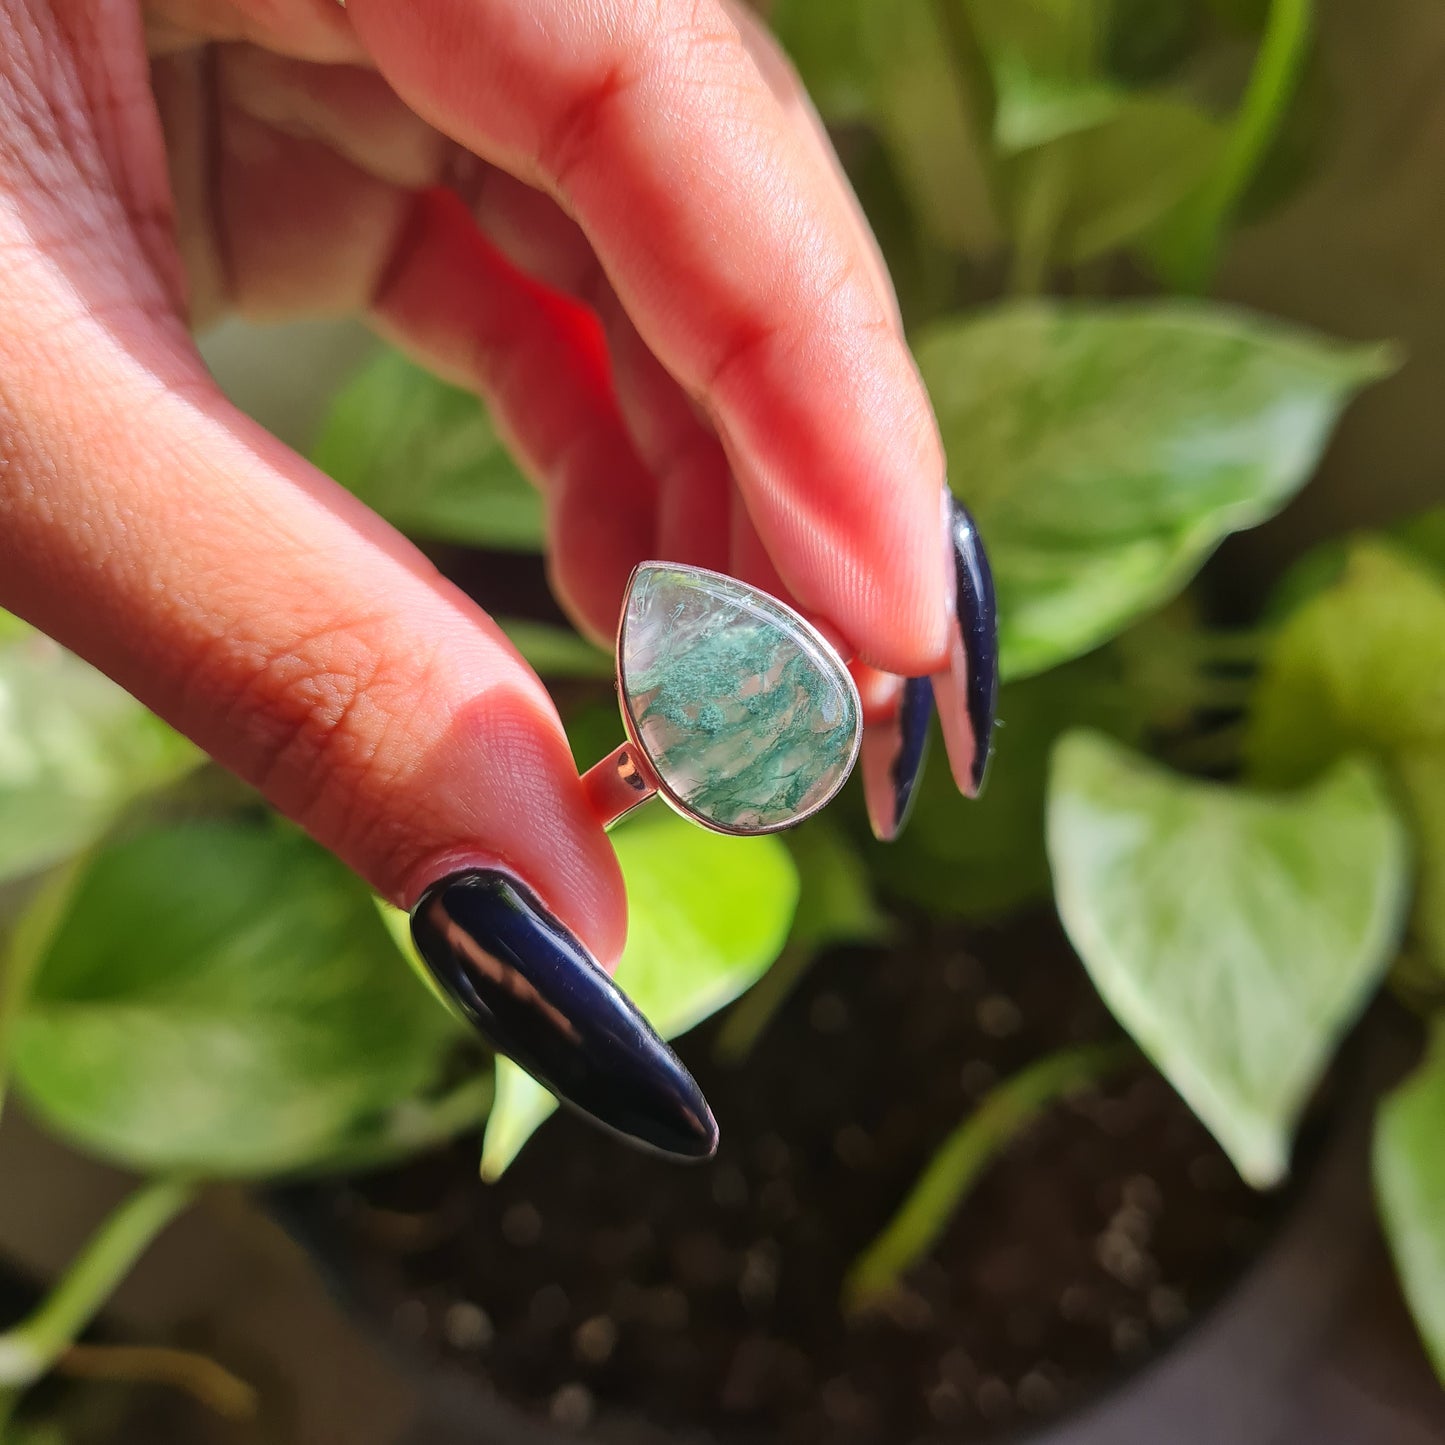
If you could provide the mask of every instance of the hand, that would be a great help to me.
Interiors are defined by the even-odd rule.
[[[299,822],[392,901],[408,907],[439,877],[470,866],[499,867],[525,883],[604,965],[621,951],[626,905],[613,853],[587,805],[549,697],[494,625],[388,526],[224,401],[195,352],[188,329],[232,309],[253,316],[357,311],[428,365],[485,396],[547,500],[554,587],[583,628],[610,638],[628,571],[646,555],[717,567],[791,597],[875,668],[911,676],[947,666],[952,585],[941,562],[942,451],[877,252],[827,143],[789,68],[750,13],[714,0],[296,0],[39,0],[0,0],[0,601],[99,666]]]

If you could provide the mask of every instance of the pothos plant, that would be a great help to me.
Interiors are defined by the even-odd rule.
[[[1082,961],[1122,1025],[1218,1137],[1248,1181],[1266,1188],[1285,1174],[1294,1124],[1340,1037],[1382,978],[1427,1016],[1445,996],[1445,514],[1332,546],[1302,563],[1252,630],[1213,630],[1190,583],[1222,538],[1275,514],[1308,478],[1336,418],[1355,391],[1391,370],[1388,349],[1345,346],[1196,299],[1231,228],[1307,170],[1321,99],[1308,65],[1309,0],[779,0],[772,17],[835,132],[896,276],[914,348],[940,419],[955,486],[975,513],[998,579],[1003,674],[998,751],[983,800],[964,803],[935,768],[902,841],[884,849],[840,816],[779,839],[725,840],[656,812],[616,831],[632,918],[618,979],[665,1035],[678,1034],[740,996],[718,1046],[741,1059],[811,956],[832,941],[883,935],[889,900],[978,919],[1053,899]],[[0,989],[0,1073],[56,1133],[147,1176],[33,1315],[0,1336],[0,1426],[28,1385],[58,1365],[137,1254],[207,1179],[255,1180],[386,1163],[480,1127],[484,1173],[502,1172],[553,1108],[549,1097],[508,1062],[483,1055],[412,974],[402,918],[107,681],[17,621],[0,618],[0,880],[13,904]],[[337,397],[314,459],[417,539],[530,551],[544,546],[543,514],[476,400],[383,351]],[[1047,1057],[1003,1084],[947,1139],[848,1280],[843,1305],[860,1309],[890,1290],[942,1229],[987,1161],[1037,1109],[1119,1061],[1108,1046]],[[1416,1074],[1382,1105],[1374,1160],[1383,1217],[1426,1343],[1445,1369],[1445,1154],[1433,1140],[1445,1093],[1445,1034]],[[566,629],[516,620],[512,637],[544,675],[605,688],[611,661]],[[239,1411],[246,1390],[204,1361],[157,1351],[146,1368]],[[568,709],[579,765],[611,746],[616,714],[592,702]],[[1174,298],[1103,301],[1148,280]]]

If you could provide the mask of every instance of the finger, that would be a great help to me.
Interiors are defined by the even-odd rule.
[[[430,192],[417,199],[410,222],[372,302],[372,313],[381,326],[433,367],[488,399],[501,429],[548,501],[548,563],[555,593],[581,627],[605,646],[614,639],[627,579],[636,563],[655,553],[656,487],[634,448],[613,394],[607,358],[595,317],[580,306],[549,291],[515,269],[480,237],[461,203],[448,193]]]
[[[871,281],[881,303],[901,336],[903,328],[896,292],[881,249],[823,122],[790,60],[762,19],[747,3],[729,0],[726,8],[738,30],[743,44],[811,158],[816,170],[833,187],[855,239],[858,250],[868,267]]]
[[[223,65],[212,110],[215,134],[204,179],[178,177],[184,193],[204,194],[220,303],[252,316],[362,310],[418,358],[486,397],[519,459],[548,500],[550,555],[558,596],[590,635],[611,641],[629,571],[653,549],[655,490],[618,414],[594,317],[522,276],[482,242],[459,203],[436,192],[420,196],[357,166],[325,142],[281,133],[255,112],[296,116],[286,85],[266,88],[270,100],[257,103],[254,62],[247,56],[241,72]],[[404,166],[421,166],[422,149],[378,128],[379,150]],[[339,88],[347,100],[368,94],[367,76],[358,72]],[[309,119],[328,131],[337,113],[312,110]],[[378,112],[386,99],[372,96]]]
[[[607,959],[616,958],[623,932],[623,900],[614,856],[587,808],[562,732],[545,692],[496,629],[375,516],[224,403],[153,278],[119,188],[95,185],[108,162],[74,136],[75,169],[58,168],[46,191],[21,184],[17,148],[0,144],[0,188],[12,201],[0,211],[0,410],[6,417],[6,464],[0,484],[0,600],[95,662],[296,818],[393,901],[410,904],[447,860],[484,851],[514,868]],[[20,135],[18,123],[0,70],[0,138]],[[158,141],[128,157],[135,166],[162,165]]]
[[[26,112],[16,112],[9,54],[0,57],[0,247],[0,413],[5,416],[6,467],[0,477],[0,600],[101,666],[289,813],[399,904],[416,903],[412,929],[429,967],[491,1041],[568,1101],[621,1131],[668,1152],[704,1156],[716,1146],[716,1127],[695,1082],[595,964],[616,957],[624,930],[621,878],[542,687],[495,627],[375,516],[229,406],[216,390],[162,292],[95,135],[111,122],[70,79],[104,56],[102,84],[141,56],[103,43],[77,52],[46,11],[26,16],[48,51],[73,63],[24,75]],[[164,168],[158,144],[126,153],[127,164]],[[20,184],[39,154],[49,165],[44,189]]]
[[[457,178],[482,231],[517,265],[549,286],[579,300],[596,314],[606,337],[617,399],[636,447],[657,485],[657,554],[666,559],[724,571],[728,567],[730,511],[733,488],[731,465],[714,431],[643,341],[606,278],[584,233],[553,199],[498,169],[478,163],[471,173]]]
[[[824,182],[721,10],[685,0],[578,8],[561,0],[428,0],[401,10],[374,0],[352,0],[347,13],[380,69],[414,109],[484,157],[549,190],[581,224],[643,340],[715,421],[759,532],[791,590],[810,611],[831,618],[873,661],[901,672],[929,672],[945,655],[947,594],[937,563],[942,457],[926,398],[834,188]]]

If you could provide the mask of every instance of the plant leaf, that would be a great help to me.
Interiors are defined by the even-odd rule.
[[[1309,778],[1343,752],[1365,749],[1386,757],[1405,749],[1445,748],[1445,581],[1428,566],[1379,541],[1360,541],[1349,548],[1337,579],[1296,610],[1270,643],[1253,705],[1246,742],[1246,756],[1252,775],[1267,784],[1287,784]]]
[[[0,882],[38,871],[76,853],[91,844],[133,800],[177,780],[203,760],[199,751],[108,678],[46,637],[5,614],[6,626],[0,633]]]
[[[109,1158],[141,1170],[220,1176],[258,1176],[318,1164],[335,1148],[353,1148],[359,1137],[434,1081],[459,1029],[409,976],[362,883],[307,838],[276,823],[234,821],[164,826],[107,846],[79,871],[68,908],[55,919],[13,1034],[15,1084],[57,1132]]]
[[[626,823],[612,835],[628,891],[630,932],[614,978],[665,1039],[684,1033],[747,989],[776,957],[788,933],[797,900],[797,875],[785,846],[775,837],[733,838],[708,832],[658,809]],[[509,1060],[497,1058],[496,1094],[484,1141],[482,1172],[490,1180],[500,1176],[537,1126],[555,1108],[555,1101]]]
[[[1345,551],[1333,583],[1317,590],[1288,618],[1270,643],[1253,701],[1244,752],[1252,776],[1269,785],[1287,784],[1310,778],[1342,754],[1366,750],[1384,763],[1417,839],[1417,891],[1412,930],[1437,969],[1445,970],[1445,576],[1429,561],[1378,540],[1356,540]],[[1428,544],[1428,527],[1417,533]]]
[[[1042,73],[1013,56],[1006,56],[992,68],[997,96],[994,129],[995,141],[1005,153],[1024,151],[1097,126],[1114,118],[1127,100],[1126,94],[1104,78],[1093,76],[1078,78]]]
[[[946,30],[934,0],[780,0],[770,13],[770,23],[792,58],[821,113],[831,122],[849,124],[871,121],[883,141],[919,223],[931,239],[968,254],[983,255],[996,248],[1000,238],[987,176],[986,129],[980,123],[987,80],[973,56],[963,51],[967,29]]]
[[[1237,313],[1200,305],[1152,303],[1103,307],[1018,304],[934,326],[917,345],[917,357],[937,409],[956,487],[976,514],[998,585],[1004,677],[1036,673],[1090,649],[1180,590],[1225,534],[1260,523],[1283,505],[1308,477],[1339,412],[1356,388],[1388,369],[1382,348],[1344,348]]]
[[[1377,1117],[1373,1145],[1373,1172],[1376,1196],[1402,1288],[1438,1376],[1445,1382],[1445,1152],[1440,1147],[1440,1124],[1445,1115],[1445,1021],[1436,1019],[1426,1060],[1381,1103]]]
[[[1098,125],[1060,140],[1068,179],[1067,199],[1061,207],[1053,249],[1061,261],[1077,265],[1134,241],[1172,211],[1211,171],[1224,144],[1224,133],[1218,123],[1198,107],[1168,95],[1139,94],[1126,97]]]
[[[310,456],[314,463],[392,524],[414,536],[501,550],[540,551],[545,535],[543,503],[505,449],[481,401],[471,393],[441,381],[393,350],[384,350],[367,362],[337,395]]]
[[[941,738],[933,737],[931,762],[917,786],[913,813],[905,832],[892,844],[867,843],[867,864],[889,894],[923,905],[935,912],[975,918],[996,917],[1049,895],[1049,876],[1044,837],[1045,786],[1048,756],[1056,739],[1071,727],[1089,726],[1129,740],[1137,735],[1142,717],[1122,685],[1112,657],[1100,652],[1039,676],[1008,684],[1000,692],[995,750],[984,791],[976,800],[961,796],[942,762]]]
[[[1409,859],[1406,835],[1375,771],[1357,760],[1345,760],[1314,786],[1296,794],[1270,795],[1178,777],[1096,733],[1067,734],[1055,750],[1049,785],[1048,845],[1059,912],[1071,940],[1109,1007],[1223,1145],[1246,1180],[1262,1188],[1283,1178],[1296,1119],[1336,1043],[1392,959],[1408,888]]]

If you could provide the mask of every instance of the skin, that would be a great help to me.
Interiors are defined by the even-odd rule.
[[[554,587],[582,628],[610,640],[631,566],[652,555],[724,569],[790,597],[859,656],[865,695],[889,693],[882,674],[927,674],[947,665],[949,591],[939,565],[943,454],[876,249],[797,80],[752,15],[714,0],[292,0],[0,0],[0,602],[96,664],[310,831],[392,901],[406,907],[441,873],[495,862],[519,875],[609,965],[623,943],[626,904],[614,854],[587,805],[551,700],[495,626],[399,535],[224,400],[196,354],[190,332],[223,316],[358,313],[428,366],[485,396],[547,502]]]

